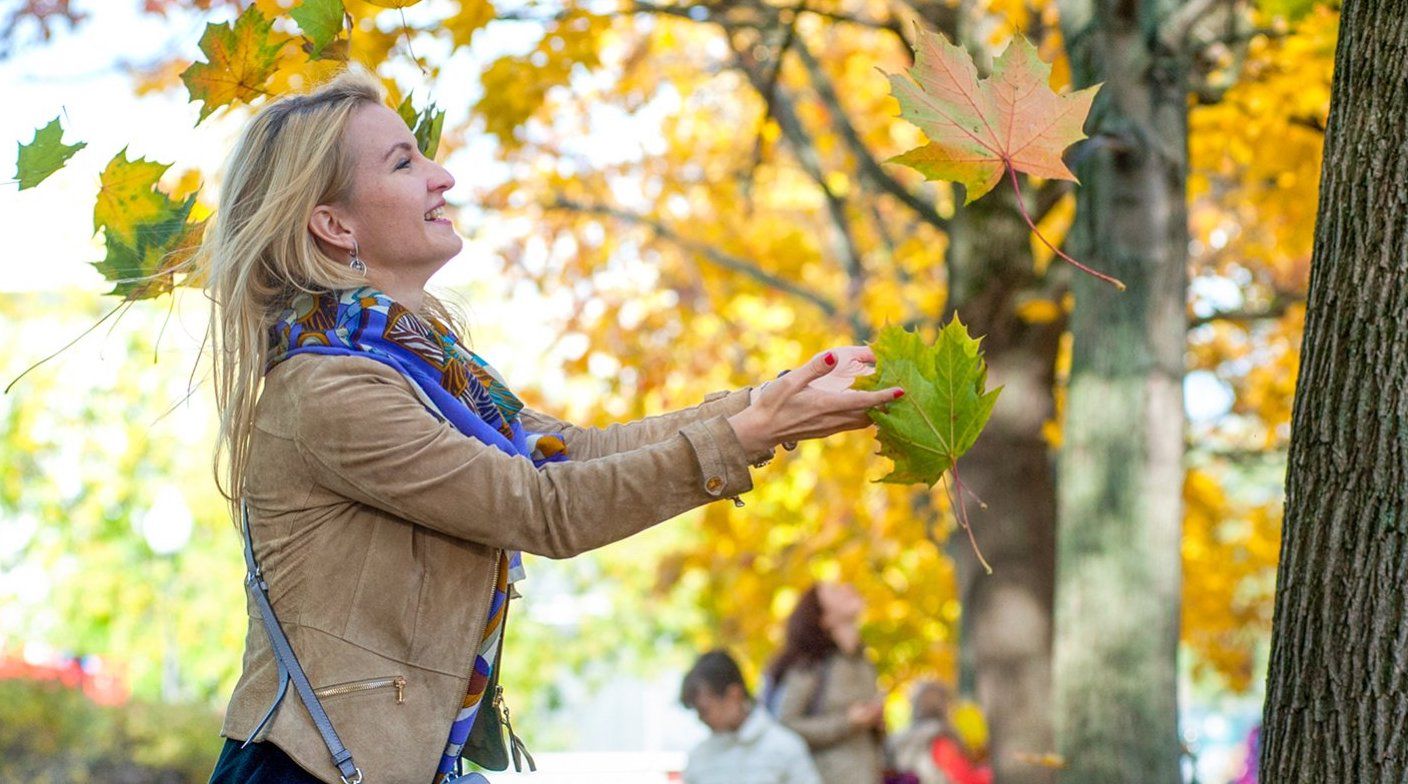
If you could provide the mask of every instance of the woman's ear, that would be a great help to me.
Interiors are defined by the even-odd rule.
[[[353,251],[356,245],[353,230],[343,220],[336,209],[330,205],[320,204],[315,207],[308,222],[308,229],[322,244],[348,252]]]

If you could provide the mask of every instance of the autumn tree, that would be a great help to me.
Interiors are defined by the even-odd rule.
[[[1408,668],[1402,664],[1408,613],[1408,563],[1403,550],[1408,489],[1404,390],[1408,387],[1408,338],[1402,320],[1408,301],[1408,109],[1402,74],[1408,71],[1408,19],[1397,4],[1375,0],[1350,0],[1343,9],[1324,159],[1300,373],[1296,387],[1286,491],[1286,520],[1278,577],[1260,778],[1267,783],[1401,781],[1408,777],[1408,748],[1402,741],[1403,716],[1408,712]]]

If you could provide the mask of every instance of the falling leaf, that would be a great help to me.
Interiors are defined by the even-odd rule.
[[[916,64],[904,75],[888,74],[902,117],[923,130],[930,142],[886,161],[912,167],[929,179],[962,183],[968,204],[987,193],[1008,174],[1021,213],[1036,237],[1064,261],[1124,291],[1125,284],[1074,259],[1046,239],[1027,213],[1016,174],[1022,172],[1048,179],[1077,180],[1060,157],[1067,147],[1085,137],[1083,127],[1099,85],[1068,94],[1057,94],[1049,88],[1051,67],[1040,59],[1033,45],[1019,34],[996,60],[991,76],[980,80],[971,57],[964,49],[948,42],[942,35],[916,28]]]
[[[964,49],[948,42],[941,34],[922,32],[917,39],[916,61],[908,76],[889,74],[893,93],[901,105],[901,116],[924,131],[931,143],[890,159],[918,170],[930,179],[964,183],[969,203],[990,191],[1009,168],[1049,179],[1076,180],[1060,157],[1066,147],[1086,137],[1082,129],[1098,86],[1063,95],[1054,93],[1048,85],[1050,66],[1040,60],[1035,49],[1023,36],[1016,36],[995,63],[991,76],[980,80],[972,60]]]
[[[342,30],[345,12],[342,0],[304,0],[299,6],[290,11],[290,15],[298,24],[301,31],[312,43],[310,54],[316,56],[323,52]]]
[[[128,160],[127,149],[123,147],[110,161],[100,176],[100,187],[94,209],[94,232],[105,228],[108,235],[130,246],[136,245],[135,226],[159,220],[172,210],[172,200],[156,189],[157,183],[170,165],[144,159]]]
[[[92,264],[115,288],[108,293],[128,300],[151,298],[170,291],[174,285],[174,267],[187,259],[198,243],[203,224],[187,223],[196,199],[193,195],[182,202],[169,202],[169,208],[157,217],[135,225],[136,242],[128,244],[111,231],[105,235],[105,258]]]
[[[421,0],[364,0],[369,4],[384,8],[393,9],[402,9],[417,4]]]
[[[17,164],[17,177],[20,191],[36,186],[63,166],[70,157],[86,146],[85,141],[70,145],[66,145],[61,142],[63,132],[59,117],[55,117],[52,121],[42,128],[37,130],[32,142],[18,145]]]
[[[906,396],[870,414],[876,424],[882,454],[894,462],[893,471],[879,481],[934,485],[976,441],[991,413],[1000,389],[986,391],[986,365],[977,339],[970,337],[965,326],[955,316],[941,332],[934,346],[926,346],[920,335],[892,325],[881,330],[871,345],[877,357],[876,374],[857,379],[857,388],[880,389],[896,386],[903,388]]]
[[[198,45],[208,62],[195,62],[180,75],[192,101],[202,101],[199,123],[220,107],[240,101],[249,102],[267,93],[264,86],[277,69],[279,53],[285,42],[273,37],[272,24],[255,6],[249,6],[232,25],[208,23]]]

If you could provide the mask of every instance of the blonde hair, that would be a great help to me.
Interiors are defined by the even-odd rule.
[[[343,137],[349,119],[356,109],[369,104],[385,104],[385,91],[375,77],[355,66],[308,92],[281,97],[258,110],[242,130],[228,158],[216,211],[193,261],[212,303],[208,336],[211,343],[215,396],[221,422],[214,457],[215,480],[240,525],[238,510],[248,464],[255,409],[264,374],[269,326],[299,292],[318,293],[367,285],[366,278],[322,251],[307,227],[314,207],[343,201],[352,193],[354,162]],[[438,299],[427,294],[421,309],[459,331],[459,315]]]

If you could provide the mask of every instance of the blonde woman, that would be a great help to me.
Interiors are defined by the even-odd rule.
[[[415,140],[370,76],[354,69],[310,93],[276,100],[255,113],[230,156],[216,216],[197,261],[209,273],[217,400],[222,416],[217,472],[251,544],[249,625],[242,674],[233,692],[222,733],[227,739],[212,782],[350,782],[432,784],[450,774],[473,722],[498,710],[479,710],[496,670],[510,581],[519,575],[518,552],[561,558],[612,543],[697,506],[740,495],[751,488],[750,467],[767,460],[776,445],[866,427],[868,409],[903,395],[901,390],[849,391],[849,375],[875,361],[864,347],[838,348],[763,386],[716,395],[694,408],[600,430],[581,429],[525,408],[496,373],[461,342],[453,315],[422,287],[462,246],[443,210],[455,178],[417,150]],[[291,679],[295,696],[281,699]]]

